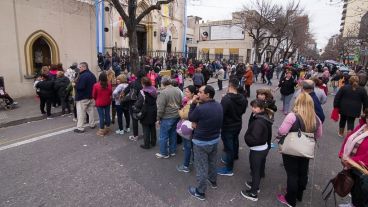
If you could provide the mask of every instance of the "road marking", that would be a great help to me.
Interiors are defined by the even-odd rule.
[[[77,127],[74,127],[66,129],[51,133],[36,137],[26,140],[18,142],[8,145],[0,147],[0,151],[1,151],[12,148],[26,144],[30,143],[44,139],[54,136],[66,133],[74,130]]]
[[[53,132],[57,130],[65,129],[69,129],[71,127],[76,125],[74,123],[73,125],[69,125],[60,127],[47,130],[32,134],[17,138],[9,138],[2,142],[0,140],[0,146],[5,145],[9,143],[21,140],[23,140],[36,136],[41,136],[41,134],[44,135],[50,133],[48,132]]]

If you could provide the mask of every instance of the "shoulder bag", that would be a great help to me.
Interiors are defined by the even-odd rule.
[[[311,133],[303,132],[301,128],[301,123],[299,115],[295,114],[296,116],[296,123],[298,127],[298,131],[296,132],[290,132],[285,136],[280,139],[279,144],[279,149],[280,153],[290,155],[308,158],[313,159],[314,157],[315,148],[316,142],[314,135],[314,133]]]

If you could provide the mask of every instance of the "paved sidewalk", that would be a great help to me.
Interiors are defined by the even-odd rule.
[[[0,128],[17,125],[33,121],[37,121],[46,118],[46,116],[41,114],[39,107],[40,99],[35,95],[32,96],[19,98],[15,100],[19,104],[15,108],[11,110],[6,110],[0,107]],[[61,116],[61,107],[57,108],[51,108],[51,112],[53,116]],[[216,83],[218,79],[211,78],[208,82],[208,84]],[[186,79],[184,85],[189,85],[193,83],[190,79]]]

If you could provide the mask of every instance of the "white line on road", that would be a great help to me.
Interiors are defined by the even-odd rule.
[[[77,127],[74,127],[66,129],[51,133],[43,135],[26,140],[18,142],[8,145],[0,147],[0,151],[1,151],[12,148],[26,144],[41,140],[47,138],[58,135],[66,133],[74,130]]]

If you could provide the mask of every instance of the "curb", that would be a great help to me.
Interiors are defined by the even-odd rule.
[[[37,121],[45,119],[45,117],[44,115],[40,115],[38,116],[30,117],[22,119],[12,121],[3,123],[0,123],[0,128],[11,127],[9,126],[14,126],[30,122],[35,121]],[[53,113],[52,115],[53,119],[55,117],[61,116],[63,114],[60,112],[55,112],[57,113]]]

